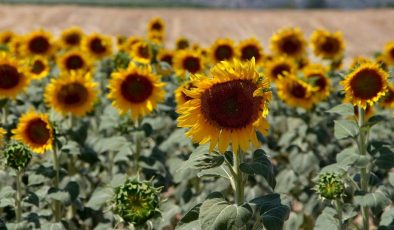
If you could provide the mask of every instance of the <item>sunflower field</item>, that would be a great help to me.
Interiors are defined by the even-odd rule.
[[[346,42],[341,32],[319,28],[307,35],[297,27],[280,28],[269,40],[269,47],[265,48],[257,37],[236,42],[229,38],[218,38],[211,46],[205,47],[184,37],[178,37],[174,49],[165,48],[166,24],[159,16],[148,21],[145,36],[111,36],[99,33],[87,33],[78,27],[67,28],[56,36],[47,30],[40,28],[21,35],[9,30],[0,33],[0,229],[94,229],[223,230],[374,229],[394,229],[394,41],[389,41],[371,57],[360,56],[345,60]]]

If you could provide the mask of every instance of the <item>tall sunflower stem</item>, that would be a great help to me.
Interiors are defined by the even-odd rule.
[[[335,207],[337,212],[338,222],[338,230],[345,230],[345,226],[343,224],[343,220],[342,222],[343,217],[342,208],[342,202],[339,197],[338,199],[335,200]]]
[[[364,126],[365,122],[365,109],[364,109],[360,106],[358,106],[358,122],[359,128],[358,145],[360,154],[364,156],[367,154],[366,151],[367,140],[366,137],[366,132],[363,126]],[[369,180],[367,170],[367,166],[360,169],[361,185],[361,190],[367,193],[368,191],[368,182]],[[369,228],[369,208],[365,206],[361,208],[362,215],[363,221],[363,228],[364,230],[368,230]]]
[[[243,160],[243,157],[242,152],[240,149],[237,153],[233,153],[234,162],[233,169],[235,173],[234,184],[235,182],[235,203],[239,206],[243,204],[244,202],[244,183],[243,178],[244,180],[243,174],[239,167]]]
[[[59,161],[57,151],[57,147],[55,143],[53,150],[53,158],[55,170],[56,174],[54,180],[54,187],[57,189],[59,189],[60,177],[60,172],[59,174],[60,168]],[[54,212],[55,222],[60,222],[61,220],[61,218],[60,201],[56,200],[53,201],[54,208]]]
[[[16,210],[15,208],[16,215],[16,223],[20,223],[22,220],[22,205],[21,207],[22,201],[22,191],[21,186],[22,172],[19,170],[17,170],[16,175]]]
[[[141,151],[141,141],[142,141],[139,133],[138,133],[140,129],[141,125],[141,121],[139,120],[137,120],[136,125],[135,142],[136,143],[134,155],[134,166],[136,173],[138,173],[140,169],[139,166],[139,162]]]
[[[70,154],[69,156],[68,167],[68,175],[70,178],[74,176],[76,173],[77,172],[76,167],[76,157],[74,154]],[[70,220],[71,219],[75,216],[76,210],[76,208],[74,204],[72,203],[68,208],[67,216]],[[68,120],[69,130],[72,130],[75,124],[74,123],[75,120],[72,114],[70,112],[68,115]]]

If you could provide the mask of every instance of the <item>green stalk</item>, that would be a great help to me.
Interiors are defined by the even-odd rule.
[[[58,146],[54,145],[53,152],[53,157],[54,165],[56,173],[54,181],[54,187],[57,189],[59,189],[59,185],[60,179],[59,173],[60,169],[58,156],[57,151],[57,147]],[[55,222],[60,222],[61,220],[61,218],[60,201],[56,200],[53,201],[54,208],[54,212]]]
[[[76,173],[76,158],[74,154],[70,154],[69,156],[68,167],[68,174],[71,179]],[[76,208],[74,204],[73,203],[68,207],[67,218],[71,219],[75,216],[76,210]],[[68,115],[69,130],[72,130],[74,126],[74,118],[72,114],[70,112]]]
[[[138,133],[141,125],[141,121],[138,119],[135,124],[136,126],[135,139],[136,145],[134,155],[134,167],[137,174],[139,170],[139,161],[141,150],[141,139]]]
[[[16,175],[16,210],[16,223],[20,223],[22,220],[22,209],[21,205],[22,201],[22,197],[21,192],[22,194],[21,184],[21,180],[22,174],[20,170],[17,170]]]
[[[359,134],[358,145],[360,154],[364,156],[367,154],[366,151],[366,145],[367,143],[365,129],[364,131],[363,127],[365,123],[365,111],[362,107],[358,106],[358,116]],[[368,180],[369,180],[367,171],[367,167],[364,167],[360,169],[361,184],[361,190],[367,193],[368,191]],[[363,228],[364,230],[368,230],[369,228],[369,210],[367,206],[361,208],[362,215],[363,221]]]
[[[235,176],[234,180],[235,186],[235,203],[239,206],[243,204],[244,202],[244,187],[243,174],[239,167],[242,162],[243,158],[242,151],[240,150],[239,149],[238,153],[233,153],[234,162],[233,169],[234,173],[235,171]]]
[[[335,205],[337,213],[339,223],[338,226],[338,230],[345,230],[342,220],[343,218],[342,207],[342,203],[340,199],[341,198],[339,198],[335,200]]]

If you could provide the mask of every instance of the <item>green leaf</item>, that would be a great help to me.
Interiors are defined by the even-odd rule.
[[[386,117],[381,115],[376,115],[371,117],[370,117],[366,123],[367,124],[364,124],[363,128],[367,128],[369,129],[375,125],[381,122],[386,120]]]
[[[248,221],[252,216],[252,210],[250,206],[246,203],[241,206],[234,205],[227,202],[224,198],[222,194],[218,192],[214,192],[209,195],[200,208],[200,213],[199,217],[201,224],[201,228],[205,230],[238,230],[246,225]]]
[[[377,210],[382,210],[386,207],[391,204],[391,201],[381,188],[379,188],[375,191],[376,192],[363,194],[359,192],[354,196],[354,203],[363,207],[368,207],[373,208]]]
[[[383,213],[381,217],[381,219],[379,225],[382,226],[390,226],[394,227],[394,208],[391,208],[389,209],[384,212]]]
[[[23,202],[29,203],[35,205],[37,207],[39,207],[39,198],[36,194],[32,192],[28,192],[28,194],[26,196],[23,200]]]
[[[7,207],[5,206],[10,206],[14,207],[15,205],[15,199],[13,198],[1,198],[0,201],[0,208]]]
[[[354,109],[353,105],[349,103],[344,103],[346,104],[341,104],[334,107],[327,111],[325,112],[332,113],[336,113],[344,117],[350,116],[354,116]]]
[[[197,174],[198,177],[213,177],[217,176],[222,177],[226,179],[230,180],[231,176],[231,172],[230,171],[226,165],[222,165],[219,167],[203,170],[198,173]]]
[[[334,134],[337,139],[341,139],[349,137],[356,137],[358,134],[358,126],[356,122],[352,120],[337,120],[335,121],[334,122]]]
[[[94,210],[98,210],[113,197],[114,194],[112,189],[108,187],[98,187],[94,192],[87,203],[86,206]]]
[[[386,147],[382,147],[377,150],[378,151],[380,155],[377,158],[375,163],[380,169],[384,169],[388,170],[394,167],[394,153],[390,148]]]
[[[356,149],[354,147],[350,147],[343,150],[339,153],[336,155],[336,159],[337,163],[345,166],[349,166],[352,165],[359,159],[360,155],[361,154],[358,154]]]
[[[77,199],[80,191],[79,185],[78,183],[74,181],[69,181],[65,188],[65,189],[69,194],[71,201],[73,201]]]
[[[390,172],[388,178],[390,185],[394,187],[394,172]]]
[[[337,229],[338,227],[339,222],[337,218],[335,218],[336,213],[337,214],[336,210],[330,207],[326,207],[318,217],[316,221],[314,229],[318,230]]]
[[[319,166],[319,161],[312,151],[305,153],[299,153],[297,152],[290,154],[289,159],[290,157],[290,163],[294,171],[299,174],[307,175],[309,174],[313,171],[318,171],[319,169],[318,164]]]
[[[283,229],[284,222],[289,218],[290,211],[290,207],[288,205],[282,204],[282,200],[279,194],[275,193],[256,198],[249,202],[256,204],[260,211],[260,215],[262,219],[262,223],[267,230],[279,230]]]
[[[221,154],[215,152],[209,153],[208,150],[208,146],[204,145],[199,147],[193,151],[188,160],[183,163],[182,167],[181,167],[176,171],[180,171],[188,168],[196,169],[200,170],[213,168],[218,167],[224,162],[224,156]]]
[[[276,182],[271,162],[264,151],[260,149],[257,149],[253,154],[253,162],[249,162],[241,163],[239,167],[242,172],[252,175],[259,175],[263,176],[271,187],[273,189],[275,188],[276,184]]]
[[[62,203],[66,203],[70,201],[70,196],[68,192],[64,191],[59,191],[61,190],[56,191],[56,189],[52,188],[48,191],[48,193],[47,198],[60,201]]]
[[[190,211],[185,214],[183,218],[179,221],[175,229],[178,230],[199,230],[201,229],[201,225],[199,219],[200,208],[202,204],[203,203],[199,203],[190,210]]]

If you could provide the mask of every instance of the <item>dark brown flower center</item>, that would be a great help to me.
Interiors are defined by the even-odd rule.
[[[291,56],[296,54],[300,52],[302,48],[302,42],[295,36],[288,36],[290,37],[285,37],[282,42],[281,47],[282,52],[286,54]]]
[[[26,131],[27,136],[31,142],[35,144],[42,145],[46,144],[50,138],[50,130],[47,126],[48,124],[40,118],[36,118],[36,119],[30,121],[27,126]]]
[[[65,65],[68,70],[77,70],[83,68],[85,63],[83,59],[80,55],[76,54],[75,54],[67,57],[65,61]]]
[[[39,54],[41,55],[47,53],[50,48],[50,44],[47,38],[43,36],[39,36],[35,37],[29,41],[28,47],[30,51],[31,52],[35,54]]]
[[[392,48],[389,53],[391,58],[393,58],[394,60],[394,48]]]
[[[295,82],[294,84],[290,86],[289,93],[293,96],[300,99],[306,98],[307,92],[307,91],[306,87],[299,83]]]
[[[107,49],[106,48],[103,44],[101,39],[99,38],[93,38],[90,42],[89,46],[91,51],[96,54],[103,54],[105,53]]]
[[[160,60],[160,61],[165,62],[172,66],[173,62],[173,56],[169,54],[165,54],[167,55],[163,55]]]
[[[217,61],[229,60],[233,57],[234,53],[234,52],[231,46],[227,45],[219,45],[214,52],[215,57]]]
[[[143,102],[151,96],[153,91],[153,87],[154,87],[152,83],[149,79],[144,76],[141,76],[137,74],[131,74],[126,77],[126,79],[122,82],[121,87],[121,93],[124,98],[130,102],[135,103],[139,103]]]
[[[151,28],[153,29],[151,30],[158,31],[162,31],[163,27],[163,25],[158,21],[157,21],[153,23]]]
[[[249,80],[235,80],[216,84],[212,86],[203,93],[201,97],[201,111],[206,120],[210,123],[223,128],[234,129],[242,128],[254,122],[259,117],[259,108],[262,101],[260,97],[253,97],[253,93],[257,88],[256,84]]]
[[[253,57],[258,61],[261,57],[258,47],[257,47],[254,45],[249,45],[244,47],[243,47],[241,51],[241,59],[244,60],[249,60],[253,58]]]
[[[4,37],[3,36],[2,42],[3,44],[7,44],[11,41],[12,37],[12,35],[8,35]]]
[[[387,91],[383,100],[384,103],[389,103],[394,102],[394,91],[389,88]]]
[[[139,57],[141,57],[145,59],[150,59],[150,49],[148,45],[141,45],[139,46],[138,47],[138,53]]]
[[[318,91],[323,91],[326,87],[328,83],[325,77],[321,74],[313,74],[310,76],[307,77],[310,78],[314,78],[314,85],[318,87]]]
[[[183,60],[183,68],[189,72],[193,74],[198,72],[200,71],[202,67],[200,61],[201,60],[197,57],[189,56]]]
[[[368,100],[378,95],[378,94],[383,88],[383,80],[379,73],[374,70],[370,69],[362,69],[351,79],[350,83],[350,87],[355,97]]]
[[[74,46],[79,45],[81,40],[81,36],[77,33],[72,33],[68,35],[65,38],[65,43],[71,46]]]
[[[4,90],[15,88],[13,87],[17,86],[20,81],[21,76],[17,69],[13,66],[7,64],[3,64],[1,65],[0,66],[0,89],[6,89]]]
[[[32,66],[31,71],[31,72],[35,74],[39,74],[43,72],[44,71],[46,66],[45,65],[41,60],[35,60]]]
[[[66,106],[72,106],[81,105],[85,103],[87,101],[89,92],[88,91],[86,87],[80,83],[76,82],[68,84],[64,85],[63,85],[57,93],[57,98],[60,103]]]
[[[188,40],[184,39],[180,40],[177,42],[177,49],[180,50],[187,49],[190,45]]]
[[[328,54],[336,54],[340,49],[340,45],[339,41],[335,38],[331,37],[327,37],[321,46],[321,50]]]
[[[277,79],[280,77],[278,76],[283,76],[285,72],[288,72],[289,73],[291,69],[289,65],[282,63],[284,64],[279,64],[275,66],[274,67],[272,70],[272,76]]]

